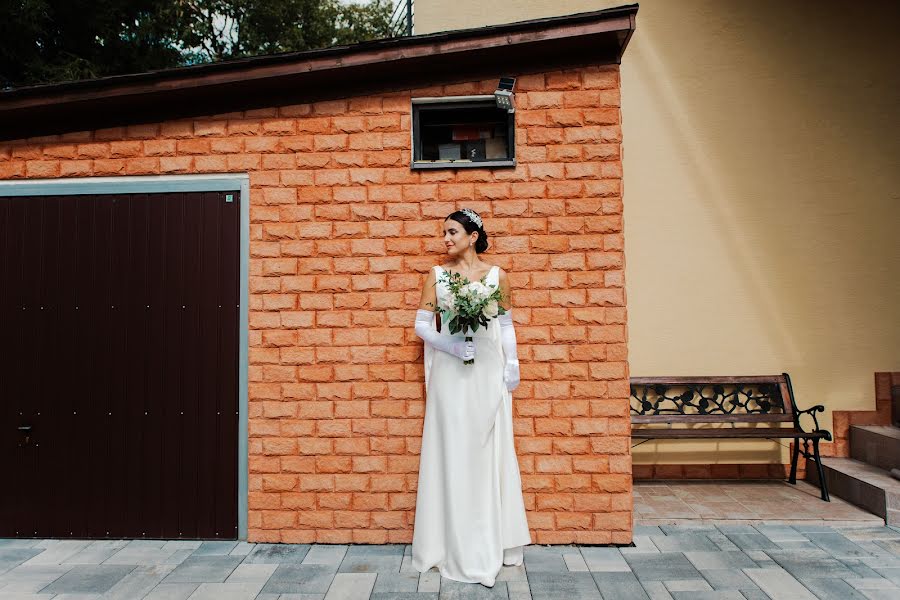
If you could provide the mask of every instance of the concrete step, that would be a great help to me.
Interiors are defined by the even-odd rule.
[[[828,487],[830,493],[884,518],[888,525],[900,525],[900,481],[892,478],[889,472],[864,462],[850,458],[823,458],[822,462]],[[806,479],[814,485],[818,485],[817,471],[812,463],[807,462]]]
[[[852,458],[862,461],[882,469],[888,470],[900,467],[900,428],[892,426],[855,425],[850,427],[850,454]]]

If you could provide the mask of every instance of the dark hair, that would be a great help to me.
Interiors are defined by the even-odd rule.
[[[483,227],[478,225],[466,212],[459,210],[447,216],[445,220],[453,220],[458,222],[463,226],[467,233],[478,232],[478,237],[475,243],[475,251],[479,254],[487,250],[489,246],[488,241],[488,236]]]

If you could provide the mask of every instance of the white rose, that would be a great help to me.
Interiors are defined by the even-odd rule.
[[[452,312],[456,312],[456,307],[455,298],[450,294],[446,294],[440,299],[439,303],[439,307]]]
[[[474,300],[478,300],[487,297],[490,293],[487,287],[479,281],[467,283],[461,290],[462,292]]]
[[[496,317],[499,311],[499,307],[497,301],[492,300],[486,304],[483,310],[484,316],[488,318],[492,318]]]

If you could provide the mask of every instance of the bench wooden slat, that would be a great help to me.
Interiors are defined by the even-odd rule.
[[[729,423],[733,422],[752,423],[793,422],[793,417],[789,414],[780,413],[754,414],[735,414],[697,414],[631,415],[632,424],[661,423]]]
[[[647,385],[659,383],[664,383],[681,385],[686,384],[698,384],[707,385],[745,383],[778,383],[786,381],[782,375],[772,375],[768,376],[736,376],[732,377],[716,376],[694,376],[638,377],[630,377],[630,383],[640,385]]]
[[[789,428],[752,428],[748,427],[734,428],[726,428],[704,428],[680,429],[658,428],[632,428],[632,437],[642,439],[682,439],[715,438],[793,438],[797,437],[808,438],[825,438],[825,433],[807,433]]]

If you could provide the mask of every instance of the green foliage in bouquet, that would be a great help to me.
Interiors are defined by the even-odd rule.
[[[476,282],[471,282],[459,273],[442,271],[436,284],[445,283],[449,291],[449,297],[444,298],[435,309],[441,316],[442,322],[448,325],[450,334],[455,334],[461,331],[465,334],[476,331],[481,327],[487,327],[489,320],[507,312],[500,304],[506,300],[498,286],[492,284],[488,286],[484,281],[487,276]]]

